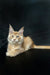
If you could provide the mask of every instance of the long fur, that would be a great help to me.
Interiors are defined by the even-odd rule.
[[[8,39],[8,45],[7,49],[6,56],[14,57],[21,53],[26,51],[32,48],[39,49],[50,49],[50,46],[41,46],[39,45],[40,46],[35,45],[32,39],[30,38],[32,37],[26,36],[28,37],[24,37],[23,33],[24,31],[24,27],[23,27],[18,31],[14,31],[14,30],[10,24],[9,30]]]

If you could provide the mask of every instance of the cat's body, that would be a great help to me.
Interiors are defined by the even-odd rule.
[[[31,38],[29,37],[24,37],[24,40],[22,44],[14,44],[8,43],[8,47],[7,50],[6,55],[11,57],[14,56],[18,55],[18,54],[26,51],[32,48],[33,48],[33,42]]]
[[[29,36],[25,37],[23,34],[24,28],[23,27],[18,31],[14,31],[12,27],[11,26],[10,24],[8,39],[8,46],[7,50],[6,55],[7,56],[13,57],[19,54],[28,50],[32,48],[45,49],[50,49],[50,46],[36,46],[33,41]]]
[[[24,37],[23,33],[24,29],[23,27],[18,31],[14,31],[12,27],[10,26],[9,30],[8,41],[8,45],[6,55],[9,56],[13,57],[14,56],[18,55],[18,54],[26,51],[27,50],[28,50],[33,47],[33,42],[31,38],[29,36],[25,37]]]

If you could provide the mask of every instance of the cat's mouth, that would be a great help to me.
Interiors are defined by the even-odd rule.
[[[19,40],[15,41],[17,40],[11,42],[15,44],[16,42],[17,44],[22,42]]]
[[[15,40],[15,42],[13,39],[12,43],[17,43],[19,42]]]
[[[19,40],[17,41],[13,41],[14,44],[20,44],[24,41]]]
[[[24,41],[20,39],[21,40],[13,40],[9,39],[8,41],[13,44],[20,44]]]
[[[15,43],[14,44],[19,42],[15,40],[16,41],[12,40],[7,40],[11,43]]]

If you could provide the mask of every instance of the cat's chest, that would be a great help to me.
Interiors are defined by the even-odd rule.
[[[17,49],[21,47],[22,46],[18,45],[16,46],[12,46],[13,49]]]
[[[10,45],[9,43],[9,48],[12,50],[20,49],[21,47],[21,45]]]

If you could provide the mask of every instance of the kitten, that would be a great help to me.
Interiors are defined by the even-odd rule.
[[[8,39],[8,45],[6,55],[7,56],[13,57],[19,54],[28,50],[32,48],[45,49],[50,49],[50,46],[36,46],[33,41],[29,36],[25,37],[24,37],[23,33],[24,31],[24,27],[23,27],[18,31],[14,31],[14,30],[10,24],[9,30]]]

